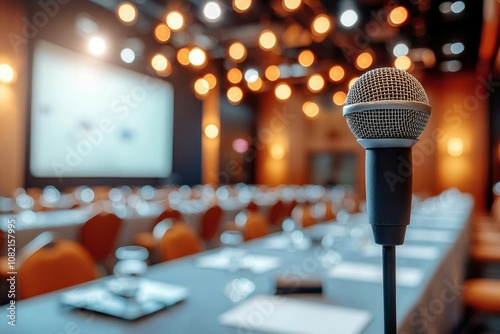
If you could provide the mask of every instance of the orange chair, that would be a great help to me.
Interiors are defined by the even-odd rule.
[[[152,232],[145,232],[137,233],[134,237],[134,244],[143,247],[147,249],[151,255],[157,247],[159,241],[154,235],[153,231],[156,225],[166,219],[171,219],[174,221],[179,221],[181,216],[179,211],[172,209],[167,209],[160,214],[155,220],[151,229]]]
[[[243,233],[246,241],[262,237],[269,233],[269,225],[264,216],[258,212],[254,211],[253,212],[249,212],[248,217],[244,226]]]
[[[80,239],[81,243],[90,253],[96,262],[103,262],[110,258],[113,254],[115,249],[115,245],[121,225],[121,219],[114,214],[105,212],[101,212],[101,213],[91,218],[86,222],[83,225],[80,232]]]
[[[201,241],[194,230],[186,224],[181,222],[175,222],[171,227],[166,230],[161,239],[160,246],[160,254],[163,261],[167,261],[197,253],[203,250],[202,242]]]
[[[97,274],[94,260],[86,249],[76,242],[65,240],[59,240],[50,242],[27,257],[21,264],[18,273],[19,294],[21,299],[28,298],[96,279]]]
[[[287,218],[286,213],[286,208],[282,200],[278,200],[276,203],[271,206],[269,213],[269,223],[273,226],[277,226],[281,228],[281,225],[284,219]]]
[[[201,220],[200,229],[201,227],[200,235],[203,240],[208,243],[212,242],[217,235],[222,214],[222,209],[218,205],[214,205],[205,212]]]

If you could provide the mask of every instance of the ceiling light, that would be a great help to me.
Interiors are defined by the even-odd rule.
[[[247,82],[247,86],[253,91],[258,91],[262,88],[263,84],[263,82],[261,78],[259,77],[258,76],[256,80],[251,82]]]
[[[332,81],[336,82],[340,81],[344,78],[345,72],[341,65],[334,65],[329,71],[329,76]]]
[[[194,86],[195,92],[202,96],[206,96],[208,93],[210,89],[209,84],[207,80],[203,78],[200,78],[195,81]]]
[[[406,8],[402,6],[398,6],[398,7],[393,8],[389,14],[388,19],[389,24],[393,26],[398,26],[402,24],[407,20],[408,16],[408,12]]]
[[[462,67],[462,63],[458,60],[452,60],[448,61],[445,61],[440,64],[440,70],[444,72],[455,72],[459,71]]]
[[[356,67],[361,70],[369,68],[373,63],[373,59],[372,55],[368,52],[364,52],[360,54],[359,54],[357,58],[356,59]]]
[[[265,76],[268,80],[273,81],[277,80],[280,76],[280,71],[278,67],[274,65],[270,65],[272,66],[267,67],[265,71]]]
[[[409,50],[409,48],[405,43],[401,42],[397,44],[396,44],[393,49],[393,55],[396,57],[404,56],[408,54]]]
[[[299,54],[298,59],[298,61],[302,66],[307,67],[311,66],[314,62],[315,58],[314,53],[309,50],[304,50]]]
[[[237,104],[242,100],[243,94],[242,90],[238,87],[236,86],[232,86],[234,87],[230,87],[227,92],[227,97],[230,103],[233,104]]]
[[[250,7],[252,3],[252,0],[233,0],[232,5],[234,10],[239,13],[242,13],[248,10]]]
[[[106,42],[100,37],[93,37],[89,40],[88,45],[88,47],[90,52],[95,55],[103,55],[106,49]]]
[[[252,68],[246,70],[244,76],[245,80],[248,82],[255,82],[259,77],[259,75],[256,69]]]
[[[265,50],[269,50],[273,48],[276,44],[277,40],[276,36],[272,31],[268,30],[264,30],[260,35],[259,40],[259,44],[261,48]]]
[[[341,14],[340,20],[342,25],[346,27],[350,27],[357,23],[358,18],[358,14],[354,10],[350,9],[345,11]]]
[[[184,47],[185,48],[181,48],[177,53],[177,61],[182,65],[186,66],[190,64],[190,63],[189,57],[190,51],[188,48]]]
[[[346,98],[346,93],[342,91],[337,91],[333,96],[333,101],[336,105],[340,106],[344,105]]]
[[[228,81],[234,84],[236,84],[240,82],[241,81],[243,76],[241,71],[237,68],[232,68],[232,69],[228,71],[227,76]]]
[[[152,67],[157,71],[160,72],[166,70],[168,66],[168,59],[163,55],[158,53],[152,58],[151,63]]]
[[[221,17],[222,11],[221,7],[219,3],[215,1],[209,1],[204,5],[203,10],[203,14],[208,21],[214,22],[218,21]]]
[[[312,119],[317,117],[319,113],[319,107],[316,103],[312,102],[305,102],[302,107],[302,110],[303,112],[307,117]]]
[[[330,20],[328,16],[324,14],[319,14],[321,15],[316,16],[312,24],[312,29],[313,33],[320,35],[322,35],[326,33],[330,30],[331,26],[331,24]]]
[[[210,73],[207,73],[203,78],[206,80],[209,85],[209,88],[212,89],[216,86],[217,82],[217,79],[214,74]]]
[[[403,70],[407,70],[411,67],[412,63],[410,58],[407,56],[401,56],[396,58],[394,63],[395,67],[396,67]]]
[[[301,5],[302,1],[300,0],[283,0],[282,4],[284,9],[289,11],[293,11],[295,10]]]
[[[185,23],[184,21],[184,17],[180,12],[176,11],[171,11],[173,12],[168,13],[166,17],[166,23],[171,30],[175,31],[179,31],[183,28]]]
[[[462,12],[465,8],[465,3],[462,1],[454,1],[456,2],[452,3],[450,8],[453,13],[457,14]]]
[[[275,94],[276,98],[282,101],[285,101],[290,98],[291,94],[291,89],[289,85],[285,83],[279,83],[275,88]]]
[[[245,47],[242,43],[238,42],[233,42],[235,43],[231,44],[228,50],[229,55],[231,59],[237,62],[242,62],[240,61],[246,60],[245,59],[247,55],[247,51]]]
[[[199,67],[204,65],[207,59],[207,57],[205,51],[198,47],[194,47],[189,53],[188,57],[190,62],[193,66]]]
[[[163,23],[161,23],[157,25],[154,31],[154,35],[155,39],[159,42],[163,42],[163,43],[167,42],[170,38],[171,34],[169,27],[165,24]]]
[[[136,21],[137,17],[137,11],[136,7],[132,4],[127,2],[122,2],[117,8],[117,15],[118,17],[123,23],[128,24],[132,24]]]
[[[324,87],[324,82],[325,84],[323,77],[319,74],[314,74],[310,76],[307,82],[307,86],[310,91],[313,92],[317,92],[321,91]]]
[[[131,64],[130,63],[134,62],[136,56],[133,50],[129,48],[126,48],[121,51],[120,56],[123,62]]]

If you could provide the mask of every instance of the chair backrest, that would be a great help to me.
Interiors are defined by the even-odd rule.
[[[76,242],[65,240],[58,240],[49,243],[44,246],[25,258],[20,266],[18,279],[20,298],[27,298],[57,290],[92,280],[97,278],[95,263],[91,256],[85,248]]]
[[[197,253],[203,250],[202,243],[200,239],[194,230],[186,224],[181,222],[177,222],[165,231],[160,243],[160,252],[162,260],[166,261],[178,258]]]
[[[181,215],[179,211],[174,209],[169,208],[162,212],[156,219],[154,223],[153,228],[160,222],[168,218],[172,219],[173,221],[177,221],[181,220]]]
[[[300,204],[293,209],[292,213],[292,217],[295,222],[301,224],[302,228],[308,227],[317,223],[317,221],[314,216],[312,211],[312,206],[310,205],[304,204]]]
[[[276,203],[271,206],[269,213],[269,223],[272,225],[277,225],[281,226],[281,225],[283,221],[286,217],[287,209],[284,204],[282,200],[278,200]]]
[[[200,234],[203,240],[209,241],[213,239],[217,234],[222,214],[222,209],[218,205],[214,205],[206,211],[203,215],[200,226],[201,229]]]
[[[265,217],[260,213],[256,211],[250,211],[246,220],[243,232],[245,240],[251,240],[257,238],[263,237],[269,233],[269,225]]]
[[[121,219],[114,214],[103,212],[91,218],[86,222],[84,224],[81,229],[81,243],[90,253],[97,262],[105,259],[112,255],[114,252],[115,245],[121,225]]]

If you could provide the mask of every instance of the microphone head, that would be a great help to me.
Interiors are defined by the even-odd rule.
[[[359,139],[410,139],[415,140],[424,130],[430,116],[430,108],[428,99],[424,89],[418,80],[406,71],[395,68],[386,67],[372,70],[365,73],[351,86],[347,95],[344,110],[344,115],[353,134]]]

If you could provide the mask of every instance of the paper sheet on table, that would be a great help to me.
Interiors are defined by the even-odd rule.
[[[236,327],[244,332],[251,332],[255,331],[271,333],[296,334],[360,334],[371,320],[371,314],[367,311],[329,305],[308,301],[276,296],[259,295],[222,314],[219,318],[220,324]]]
[[[271,236],[266,238],[262,240],[262,247],[267,249],[284,250],[290,250],[294,249],[299,250],[304,250],[309,249],[311,245],[311,241],[305,237],[299,241],[292,243],[291,239],[281,235],[277,235],[275,236]]]
[[[426,260],[433,260],[437,259],[440,253],[439,248],[435,246],[406,245],[406,244],[396,248],[396,257],[415,259]],[[369,245],[364,247],[362,252],[363,256],[368,257],[382,257],[382,246],[378,245]]]
[[[360,263],[350,262],[341,262],[330,270],[328,273],[330,278],[338,278],[347,280],[376,283],[383,283],[383,277],[382,268],[380,265]],[[405,267],[397,267],[396,274],[396,283],[398,286],[411,287],[415,287],[420,285],[423,278],[423,271],[417,268]]]
[[[239,264],[239,269],[246,269],[254,273],[259,274],[264,273],[279,267],[282,261],[277,257],[261,255],[246,254],[243,250],[238,251],[240,259]],[[197,265],[202,268],[221,269],[228,270],[231,265],[231,258],[233,250],[222,250],[222,251],[200,257],[197,261]]]
[[[408,241],[415,241],[436,242],[451,243],[454,239],[454,235],[453,231],[445,230],[440,230],[418,229],[412,228],[408,230],[405,239]]]

